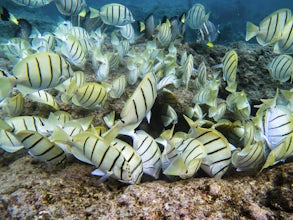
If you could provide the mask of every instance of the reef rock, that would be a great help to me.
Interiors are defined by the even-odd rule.
[[[219,180],[212,178],[204,177],[170,182],[162,180],[146,182],[136,185],[123,185],[113,180],[97,185],[97,177],[91,176],[92,167],[88,165],[74,161],[70,161],[63,167],[48,167],[45,163],[40,163],[29,156],[24,156],[19,159],[5,165],[2,158],[2,164],[0,178],[0,219],[130,219],[202,219],[206,218],[213,219],[293,219],[293,163],[280,164],[257,175],[250,175],[243,173],[234,173]]]

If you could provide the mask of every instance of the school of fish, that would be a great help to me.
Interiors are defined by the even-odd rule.
[[[127,184],[139,184],[144,174],[156,179],[164,175],[171,180],[191,178],[201,169],[210,177],[221,178],[231,167],[239,171],[252,171],[259,172],[268,167],[293,156],[293,90],[277,90],[274,99],[262,99],[255,116],[251,114],[251,106],[244,90],[237,90],[238,55],[236,50],[230,50],[224,55],[220,64],[212,67],[213,73],[208,73],[205,62],[195,67],[194,56],[185,49],[179,49],[186,30],[193,31],[197,42],[212,48],[219,33],[202,4],[196,3],[186,13],[170,18],[163,18],[156,26],[156,21],[152,13],[143,21],[136,21],[135,16],[127,6],[115,3],[106,4],[99,9],[88,7],[86,0],[12,0],[18,5],[34,8],[45,7],[53,1],[65,19],[57,24],[54,31],[41,33],[34,27],[28,39],[17,37],[0,41],[2,53],[11,65],[11,69],[0,68],[0,149],[12,153],[23,149],[38,160],[57,165],[65,162],[71,156],[96,168],[91,174],[100,176],[99,183],[111,178]],[[293,19],[290,9],[279,9],[262,20],[258,27],[248,21],[246,39],[247,41],[254,37],[261,46],[273,45],[273,52],[278,54],[266,67],[274,80],[284,83],[293,79]],[[62,108],[64,104],[100,112],[108,106],[110,99],[113,103],[124,95],[128,97],[120,112],[111,112],[103,117],[104,124],[99,125],[93,124],[93,117],[74,118]],[[170,90],[180,87],[193,92],[192,104],[185,107],[184,114],[175,111],[179,97]],[[152,122],[152,111],[155,107],[160,109],[160,122],[163,128],[158,136],[152,136],[150,132],[139,127],[143,123],[147,124]],[[48,106],[48,117],[22,115],[27,100]],[[2,21],[19,25],[17,17],[3,7],[0,12]],[[228,94],[225,99],[218,97],[222,81],[226,85],[225,89]],[[188,127],[187,131],[179,131],[175,125],[183,119]],[[122,65],[128,71],[117,76],[112,73],[119,71]],[[125,94],[127,86],[134,86],[133,94]],[[144,48],[135,47],[137,40],[146,43]],[[158,107],[157,100],[159,94],[165,102]],[[88,69],[96,80],[88,80]],[[88,30],[89,24],[94,25],[96,29]]]

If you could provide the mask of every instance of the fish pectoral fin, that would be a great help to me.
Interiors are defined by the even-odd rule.
[[[99,175],[102,177],[97,181],[98,186],[99,185],[105,181],[111,176],[113,172],[111,172],[107,171],[106,173],[98,169],[94,170],[92,173],[94,176],[94,173],[98,173],[100,174],[104,173],[103,175]]]

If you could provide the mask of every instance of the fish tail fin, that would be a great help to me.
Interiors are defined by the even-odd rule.
[[[9,13],[10,17],[9,16],[9,21],[15,23],[17,26],[19,24],[18,20],[13,14]]]
[[[250,22],[247,22],[246,27],[246,38],[245,40],[247,41],[256,36],[259,32],[259,27]]]
[[[0,100],[8,95],[12,89],[16,84],[16,81],[14,77],[1,77],[0,80]]]

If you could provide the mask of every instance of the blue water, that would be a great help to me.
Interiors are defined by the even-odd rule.
[[[210,20],[217,25],[218,25],[221,33],[219,37],[218,41],[227,42],[244,40],[246,28],[246,22],[250,21],[257,24],[266,16],[275,10],[286,7],[293,10],[293,0],[188,0],[190,1],[184,0],[162,0],[158,1],[152,0],[139,1],[127,0],[118,0],[114,1],[104,0],[87,0],[87,5],[98,9],[102,6],[109,3],[120,3],[126,5],[132,12],[136,20],[144,20],[145,17],[151,13],[153,13],[157,22],[165,15],[169,17],[180,15],[184,12],[187,12],[190,7],[195,3],[201,3],[206,7],[206,11],[210,13]],[[8,0],[1,0],[1,4],[8,7],[11,11],[16,12],[24,9],[31,13],[34,17],[34,13],[42,13],[58,21],[61,16],[56,8],[55,4],[53,2],[45,7],[37,9],[38,11],[36,12],[35,9],[30,9],[18,6]]]

